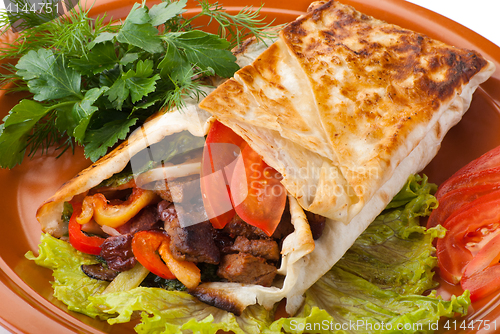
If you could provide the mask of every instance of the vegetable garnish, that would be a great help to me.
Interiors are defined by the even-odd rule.
[[[231,200],[229,185],[234,167],[234,161],[241,153],[241,147],[246,145],[245,141],[232,130],[216,120],[212,125],[208,133],[204,147],[201,172],[200,185],[205,209],[212,224],[215,228],[220,229],[224,227],[234,217],[235,213]]]
[[[132,193],[126,201],[117,201],[117,203],[110,203],[101,192],[91,196],[86,196],[84,200],[83,200],[81,213],[75,220],[80,224],[88,223],[93,218],[100,226],[109,226],[113,228],[116,228],[124,224],[136,215],[145,207],[158,199],[157,195],[152,191],[139,188],[134,188]]]
[[[440,200],[440,205],[431,215],[428,222],[428,227],[441,225],[448,230],[445,237],[437,241],[437,253],[441,277],[447,281],[454,284],[460,283],[463,289],[470,291],[471,300],[476,301],[500,289],[500,227],[500,183],[500,147],[497,147],[463,167],[441,185],[436,194]]]
[[[203,154],[202,169],[200,183],[204,204],[212,224],[216,228],[221,229],[231,220],[236,213],[247,223],[263,230],[267,235],[271,236],[280,222],[286,203],[286,191],[280,181],[282,176],[275,170],[266,164],[258,154],[238,135],[230,128],[217,121],[212,126],[208,134]]]
[[[155,274],[166,279],[174,279],[175,275],[171,272],[169,268],[161,259],[158,250],[163,242],[169,242],[169,237],[165,234],[159,231],[141,231],[134,235],[132,243],[132,248],[134,255],[143,266]]]
[[[432,243],[434,237],[443,237],[444,229],[440,227],[427,229],[419,224],[419,218],[427,215],[436,204],[436,200],[431,194],[436,189],[425,177],[411,176],[408,182],[387,208],[356,241],[353,246],[336,265],[305,293],[305,304],[294,317],[275,320],[273,310],[269,311],[258,305],[250,306],[238,317],[231,313],[204,304],[185,291],[170,291],[160,288],[147,288],[142,285],[129,289],[106,293],[108,282],[89,279],[79,268],[81,264],[93,263],[90,256],[77,251],[67,243],[48,234],[42,234],[38,257],[28,252],[27,257],[40,265],[54,270],[54,284],[55,297],[68,305],[69,309],[107,320],[111,324],[130,322],[137,311],[141,314],[140,322],[134,329],[139,333],[182,333],[186,331],[215,334],[219,330],[253,334],[265,333],[276,334],[287,332],[299,333],[314,332],[315,324],[328,323],[330,327],[322,332],[333,332],[340,324],[361,322],[368,327],[359,328],[359,332],[384,334],[399,332],[396,330],[412,323],[424,329],[417,332],[431,332],[431,328],[442,316],[453,317],[458,313],[465,315],[470,304],[469,296],[467,292],[448,301],[440,299],[434,291],[425,296],[421,295],[437,285],[432,279],[436,260]],[[379,330],[374,329],[382,323],[391,324]]]
[[[69,221],[68,229],[69,235],[69,240],[72,246],[76,249],[82,252],[89,254],[95,255],[99,255],[101,251],[101,246],[105,239],[97,236],[89,236],[85,234],[82,230],[82,225],[76,222],[76,218],[80,213],[82,211],[80,203],[72,203],[73,207],[73,213]]]
[[[237,161],[232,177],[230,186],[232,198],[236,213],[246,222],[263,230],[267,235],[271,236],[274,232],[279,224],[285,208],[287,195],[286,189],[280,182],[282,176],[274,169],[266,164],[258,154],[247,144],[243,149],[241,154],[242,158]]]
[[[105,23],[105,16],[95,19],[89,18],[89,10],[72,10],[65,16],[40,24],[36,21],[33,26],[21,31],[16,41],[1,49],[0,61],[19,58],[17,64],[4,63],[4,74],[0,74],[0,87],[12,81],[15,86],[8,91],[29,91],[30,97],[23,100],[11,110],[0,127],[0,167],[11,168],[22,162],[26,150],[31,157],[40,149],[44,154],[49,146],[58,143],[62,151],[72,147],[77,143],[85,147],[85,155],[95,162],[120,140],[160,109],[174,106],[183,107],[183,98],[204,96],[202,77],[211,76],[231,77],[238,68],[230,48],[251,34],[260,39],[269,37],[274,33],[265,30],[270,26],[259,17],[259,9],[245,8],[235,15],[227,14],[219,3],[211,4],[204,0],[198,0],[202,11],[190,19],[181,16],[185,11],[187,0],[180,0],[174,2],[166,1],[148,8],[145,4],[135,4],[126,19],[118,24]],[[219,24],[219,36],[193,28],[193,20],[206,15],[210,20]],[[26,24],[32,22],[31,17],[25,17]]]

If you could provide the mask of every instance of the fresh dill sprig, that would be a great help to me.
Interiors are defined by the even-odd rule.
[[[87,51],[87,44],[103,32],[115,32],[120,28],[111,22],[105,23],[105,16],[100,16],[92,19],[89,15],[90,8],[86,10],[80,5],[78,5],[78,10],[72,9],[67,16],[57,16],[54,12],[50,13],[26,12],[20,12],[12,13],[16,19],[23,21],[21,28],[24,28],[17,33],[17,37],[14,42],[4,44],[0,49],[0,60],[20,58],[31,50],[37,50],[41,48],[53,49],[66,55],[83,56]],[[8,33],[8,28],[12,28],[12,22],[7,15],[2,15],[0,21],[0,26],[5,28],[1,34]],[[29,3],[29,0],[11,0],[20,6],[24,3]],[[48,0],[44,0],[48,3],[53,4]]]
[[[185,106],[185,100],[188,99],[199,100],[207,94],[203,88],[208,88],[209,86],[204,84],[200,81],[193,80],[193,77],[201,77],[205,74],[201,71],[194,75],[194,68],[190,68],[185,71],[172,73],[176,77],[169,77],[174,85],[174,89],[167,90],[164,94],[164,100],[163,107],[169,109],[176,105],[181,111]]]
[[[11,27],[13,30],[18,32],[30,28],[49,22],[55,19],[59,16],[59,11],[58,2],[53,2],[49,0],[42,0],[36,3],[33,3],[28,0],[11,0],[6,3],[7,7],[5,9],[0,15],[0,27]]]
[[[50,148],[54,146],[56,151],[60,151],[58,157],[60,156],[69,149],[74,150],[74,142],[72,138],[59,131],[55,125],[56,117],[56,112],[52,112],[43,119],[37,123],[35,125],[32,132],[28,137],[27,142],[28,156],[33,157],[38,153],[42,155],[48,153]]]
[[[22,162],[25,152],[32,157],[36,152],[47,153],[49,147],[57,147],[64,152],[75,144],[83,145],[86,156],[95,162],[150,116],[160,110],[177,107],[181,112],[187,98],[201,99],[205,94],[203,78],[208,76],[231,77],[239,68],[230,49],[250,35],[262,40],[272,37],[274,33],[267,30],[271,25],[258,16],[261,8],[246,7],[234,15],[227,14],[219,3],[209,4],[207,0],[199,0],[201,12],[188,20],[183,15],[188,0],[168,1],[149,7],[135,3],[125,21],[112,22],[105,16],[90,18],[88,9],[80,7],[69,11],[66,15],[47,20],[50,16],[35,17],[32,12],[24,13],[17,19],[23,20],[24,30],[19,31],[16,39],[0,48],[0,61],[19,58],[17,65],[5,61],[0,72],[0,87],[9,91],[29,91],[29,97],[23,100],[11,110],[0,126],[0,167],[9,169]],[[209,21],[219,25],[219,35],[192,28],[199,16],[208,16]],[[9,26],[12,22],[3,17],[0,22]],[[20,4],[28,0],[14,0]]]
[[[192,24],[198,17],[205,16],[209,17],[209,25],[215,22],[218,24],[218,33],[220,37],[228,40],[231,44],[231,48],[241,44],[244,39],[254,36],[260,41],[266,43],[267,40],[276,38],[277,34],[276,30],[269,29],[273,26],[274,20],[268,23],[265,21],[265,17],[260,16],[260,12],[263,7],[255,8],[248,6],[241,9],[238,13],[233,15],[226,12],[223,6],[217,2],[211,3],[206,0],[200,0],[201,12],[190,19],[185,23]]]

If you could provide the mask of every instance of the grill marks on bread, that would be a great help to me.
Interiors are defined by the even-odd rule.
[[[293,187],[298,181],[278,164],[271,164],[284,158],[286,151],[267,158],[269,148],[253,147],[276,169],[284,176],[283,183],[305,209],[346,222],[356,215],[382,185],[388,181],[401,161],[409,155],[457,98],[473,76],[488,66],[488,62],[476,52],[453,47],[413,31],[368,16],[336,1],[312,3],[308,13],[288,25],[280,32],[279,39],[252,63],[236,72],[235,76],[208,96],[200,105],[244,136],[247,129],[260,129],[260,133],[275,134],[329,160],[332,167],[338,167],[341,173],[332,181],[336,187],[344,189],[345,202],[349,207],[347,215],[344,206],[338,205],[338,213],[321,204],[325,198],[303,200]],[[255,143],[256,134],[251,134],[248,143]],[[320,179],[315,186],[322,187]],[[332,197],[328,190],[324,196]]]

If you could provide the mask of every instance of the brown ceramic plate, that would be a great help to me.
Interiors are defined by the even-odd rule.
[[[89,164],[78,151],[75,156],[68,154],[57,160],[52,156],[26,160],[22,165],[10,170],[0,170],[1,223],[0,244],[0,323],[14,333],[39,333],[44,332],[53,334],[73,332],[78,333],[133,333],[133,324],[110,326],[105,322],[67,311],[66,307],[52,297],[51,271],[39,267],[23,257],[28,250],[36,251],[41,232],[34,213],[42,202],[56,191],[61,184]],[[460,167],[490,149],[500,144],[500,48],[468,29],[442,16],[402,0],[343,0],[365,13],[398,25],[421,32],[450,44],[476,50],[495,63],[498,69],[490,79],[477,90],[470,109],[462,121],[449,132],[438,155],[425,170],[432,182],[440,183]],[[262,11],[270,19],[275,18],[277,23],[289,22],[306,10],[310,0],[283,1],[277,0],[266,0]],[[115,18],[122,18],[135,1],[127,0],[97,1],[93,13],[101,13],[106,11]],[[474,310],[470,317],[477,318],[499,319],[500,328],[500,309],[497,305],[497,296],[472,306]],[[252,2],[258,7],[261,1],[235,0],[220,1],[232,12]],[[16,103],[15,96],[4,96],[0,95],[0,112],[2,116]],[[443,286],[440,290],[444,295],[452,291],[452,287]],[[193,2],[188,5],[194,7]]]

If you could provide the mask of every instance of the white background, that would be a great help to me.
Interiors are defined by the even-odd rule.
[[[500,46],[500,21],[499,17],[500,11],[500,1],[498,0],[419,0],[408,0],[408,1],[429,9],[453,20],[467,27]],[[0,334],[9,334],[10,332],[0,327]],[[220,0],[219,3],[229,5],[231,0]],[[4,6],[3,0],[0,0],[0,9]]]

